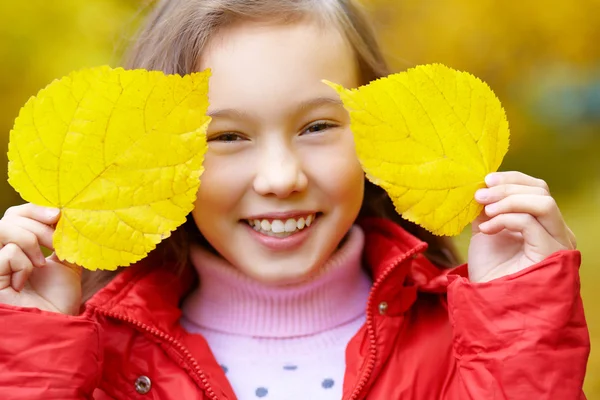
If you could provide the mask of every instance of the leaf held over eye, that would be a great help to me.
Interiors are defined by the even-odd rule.
[[[485,187],[484,178],[489,173],[497,171],[509,146],[509,129],[505,114],[500,102],[489,87],[471,74],[460,72],[439,64],[431,64],[418,67],[377,80],[356,89],[349,90],[331,82],[323,81],[337,91],[350,115],[357,154],[368,179],[385,190],[392,200],[398,213],[437,235],[456,235],[480,213],[483,207],[474,200],[474,194],[477,189]]]
[[[203,169],[202,164],[206,149],[206,131],[210,118],[206,116],[209,71],[184,76],[163,74],[157,71],[112,69],[104,66],[74,72],[51,83],[23,106],[10,133],[9,152],[9,182],[25,200],[39,205],[60,208],[62,212],[52,241],[59,258],[92,269],[113,269],[139,261],[164,238],[185,221],[186,215],[192,210]]]

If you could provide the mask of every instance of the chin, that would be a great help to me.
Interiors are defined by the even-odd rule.
[[[292,266],[288,267],[274,266],[271,268],[268,267],[262,270],[258,271],[252,269],[240,270],[241,272],[255,280],[267,285],[278,286],[288,286],[297,285],[309,280],[317,274],[319,269],[312,267],[314,268],[299,269]]]

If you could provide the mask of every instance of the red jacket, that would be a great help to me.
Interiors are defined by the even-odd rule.
[[[589,337],[579,292],[579,251],[562,251],[523,271],[488,283],[475,284],[467,281],[465,265],[450,271],[441,271],[420,254],[427,246],[387,220],[368,220],[363,225],[366,234],[365,263],[375,280],[366,307],[367,321],[347,346],[343,399],[393,400],[398,399],[431,400],[543,399],[566,400],[583,399],[582,388],[589,348]],[[178,322],[181,314],[178,305],[189,283],[174,275],[167,266],[138,265],[127,269],[88,302],[82,315],[75,317],[4,305],[0,307],[0,399],[163,399],[236,399],[230,385],[203,337],[184,332]]]

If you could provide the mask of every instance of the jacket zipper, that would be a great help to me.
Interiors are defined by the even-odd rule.
[[[369,357],[365,371],[355,388],[349,400],[357,400],[369,380],[374,368],[377,355],[376,336],[373,321],[373,307],[374,295],[382,283],[393,270],[400,264],[410,257],[421,251],[421,247],[419,246],[404,254],[393,262],[382,274],[374,284],[367,302],[366,319],[367,330],[369,337]],[[191,364],[194,370],[199,377],[206,393],[211,400],[220,400],[212,388],[206,375],[199,366],[198,363],[184,345],[177,341],[174,337],[124,315],[102,310],[94,307],[95,311],[109,317],[126,322],[161,339],[166,341],[171,345],[176,347],[179,352],[183,354],[188,364]]]
[[[144,324],[124,315],[98,309],[94,307],[95,310],[99,313],[112,318],[126,322],[137,327],[142,330],[147,332],[153,335],[175,347],[180,353],[184,355],[186,361],[193,369],[200,379],[204,388],[206,395],[212,400],[219,400],[219,398],[211,386],[208,378],[199,366],[198,363],[184,345],[182,344],[173,337],[157,329]]]
[[[396,267],[407,259],[421,251],[421,247],[419,246],[402,255],[391,264],[382,274],[377,281],[373,284],[370,295],[367,302],[366,319],[367,330],[369,337],[369,357],[365,371],[362,376],[349,399],[350,400],[358,400],[360,395],[370,378],[374,368],[377,356],[377,352],[376,337],[373,320],[373,302],[375,297],[374,295],[383,282],[392,271],[396,269]]]

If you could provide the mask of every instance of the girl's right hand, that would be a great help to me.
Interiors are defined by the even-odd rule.
[[[23,307],[37,308],[42,310],[73,315],[79,315],[81,299],[81,267],[59,260],[54,253],[45,259],[40,246],[53,250],[52,239],[55,225],[61,212],[57,209],[46,208],[29,203],[9,208],[0,222],[0,303]]]

